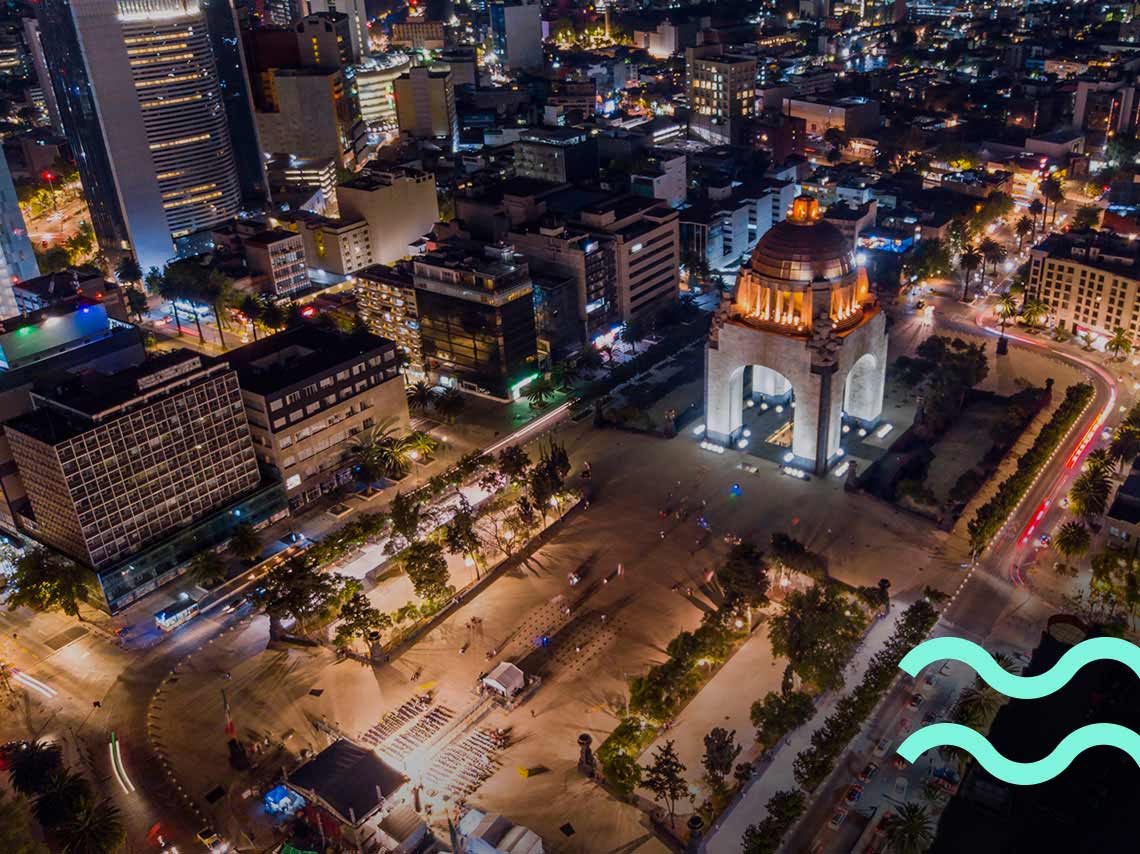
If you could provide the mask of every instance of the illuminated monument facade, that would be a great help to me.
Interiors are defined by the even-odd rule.
[[[795,200],[791,217],[769,230],[756,246],[749,264],[741,270],[732,299],[726,295],[714,318],[706,351],[706,439],[730,446],[743,436],[745,399],[781,404],[794,400],[791,444],[787,464],[821,474],[839,458],[843,418],[867,428],[875,425],[881,416],[888,342],[884,316],[869,288],[866,272],[857,263],[851,245],[835,227],[822,221],[817,200],[802,196]]]

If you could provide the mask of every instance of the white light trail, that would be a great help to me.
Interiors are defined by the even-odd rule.
[[[135,792],[135,787],[128,776],[122,761],[119,743],[114,733],[112,733],[111,740],[109,744],[109,753],[111,761],[111,766],[114,774],[125,794],[129,794]]]
[[[56,697],[59,692],[42,682],[21,671],[13,669],[12,671],[13,679],[17,682],[32,690],[33,690],[50,699]]]

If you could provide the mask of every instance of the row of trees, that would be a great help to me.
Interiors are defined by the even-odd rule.
[[[125,827],[119,812],[107,799],[97,797],[94,788],[86,778],[65,768],[59,744],[38,740],[23,744],[12,744],[3,748],[3,757],[7,765],[9,781],[13,789],[30,803],[32,812],[52,848],[62,854],[114,854],[121,851],[126,839]],[[26,831],[26,809],[17,799],[0,797],[0,849],[15,854],[38,854],[44,850]]]
[[[1002,482],[994,496],[976,511],[968,526],[971,549],[975,556],[980,555],[986,545],[1001,527],[1026,492],[1038,473],[1091,400],[1095,392],[1092,385],[1078,382],[1067,389],[1064,399],[1038,434],[1033,444],[1018,460],[1016,470]]]

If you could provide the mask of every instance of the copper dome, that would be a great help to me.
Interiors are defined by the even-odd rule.
[[[766,279],[799,284],[809,284],[816,279],[837,280],[856,271],[856,264],[851,245],[841,232],[834,226],[821,220],[816,200],[802,197],[796,200],[792,214],[788,219],[773,226],[760,240],[754,250],[750,262],[751,269]]]

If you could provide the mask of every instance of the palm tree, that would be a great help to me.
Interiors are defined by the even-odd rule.
[[[1128,354],[1133,348],[1132,340],[1128,332],[1121,327],[1116,327],[1106,344],[1106,348],[1113,353],[1114,357],[1119,359]]]
[[[1069,494],[1069,499],[1075,514],[1087,521],[1091,521],[1102,514],[1106,509],[1110,486],[1108,479],[1102,472],[1095,470],[1086,470],[1075,480]]]
[[[143,278],[143,273],[139,264],[134,255],[128,254],[122,257],[116,269],[116,274],[119,281],[125,284],[138,284],[142,282]]]
[[[432,388],[426,381],[419,381],[407,387],[406,392],[408,407],[413,410],[426,411],[431,405],[435,396]]]
[[[263,307],[261,315],[261,322],[269,329],[275,332],[280,330],[285,324],[285,315],[283,310],[278,303],[271,299],[266,298],[263,302]]]
[[[226,308],[234,303],[235,295],[232,278],[216,270],[211,270],[202,291],[202,296],[213,308],[222,350],[226,349],[224,334]]]
[[[888,817],[884,822],[887,839],[887,850],[895,854],[923,854],[934,841],[931,821],[925,807],[913,802],[909,802],[899,807],[897,812]]]
[[[1011,294],[1005,293],[999,299],[997,305],[997,312],[1001,321],[1001,330],[1003,335],[1009,319],[1017,315],[1018,311],[1017,301]]]
[[[161,273],[152,281],[159,295],[171,305],[173,315],[179,337],[184,334],[182,329],[177,302],[183,296],[180,286],[174,278]],[[149,273],[148,275],[148,287],[152,282]],[[157,272],[156,267],[151,270]]]
[[[529,402],[532,409],[540,409],[546,405],[555,392],[553,384],[546,377],[538,377],[529,384],[523,393]]]
[[[1035,198],[1030,203],[1028,207],[1029,214],[1032,218],[1033,226],[1033,232],[1036,233],[1037,227],[1037,218],[1043,214],[1044,210],[1044,205],[1040,199]],[[1044,218],[1042,218],[1042,228],[1044,225]]]
[[[37,739],[24,745],[5,748],[5,757],[8,762],[9,781],[13,789],[28,797],[47,790],[52,776],[56,774],[62,765],[62,755],[60,745]]]
[[[964,709],[976,711],[977,715],[984,723],[983,725],[988,724],[1000,707],[1006,701],[1006,697],[983,681],[976,679],[974,684],[963,690],[958,700],[958,705]],[[973,713],[966,711],[968,715]]]
[[[1034,232],[1034,222],[1028,216],[1022,215],[1015,224],[1014,229],[1018,237],[1018,252],[1020,253],[1023,247],[1024,239]]]
[[[437,396],[434,402],[435,413],[449,423],[453,423],[462,412],[465,407],[465,400],[461,392],[454,388],[448,388]]]
[[[1060,526],[1053,538],[1053,548],[1067,560],[1081,556],[1087,552],[1091,542],[1091,535],[1085,525],[1078,521],[1068,521]]]
[[[1022,319],[1028,327],[1037,327],[1047,314],[1048,310],[1046,304],[1036,299],[1027,299],[1021,310]]]
[[[392,418],[385,418],[360,436],[350,449],[358,457],[361,471],[370,484],[383,476],[401,474],[406,470],[409,463],[411,449],[406,438],[398,435],[396,421]]]
[[[969,284],[970,276],[974,270],[978,269],[982,266],[983,257],[979,251],[974,246],[968,246],[963,251],[959,260],[959,264],[964,274],[963,279],[963,284],[962,301],[967,301],[969,296]]]
[[[1053,206],[1052,216],[1050,218],[1050,226],[1055,223],[1058,210],[1059,204],[1064,198],[1064,193],[1062,185],[1059,179],[1051,175],[1043,180],[1040,185],[1040,192],[1046,202],[1046,209],[1051,202]]]
[[[1082,348],[1087,351],[1091,351],[1095,342],[1095,338],[1091,332],[1086,331],[1081,333],[1078,337],[1082,344]]]
[[[424,431],[417,430],[408,435],[404,440],[408,448],[409,452],[414,452],[419,454],[420,461],[431,456],[439,446],[439,441],[430,434]]]
[[[80,811],[83,805],[91,796],[91,790],[88,781],[80,775],[61,769],[50,778],[47,786],[33,803],[33,813],[42,826],[47,829],[54,829],[66,823],[70,817]]]
[[[70,819],[57,829],[56,835],[61,844],[60,848],[61,854],[112,854],[119,851],[125,840],[125,830],[119,811],[107,800],[95,801],[88,799]]]
[[[228,573],[228,568],[224,560],[215,552],[211,549],[207,549],[200,552],[191,560],[188,570],[188,574],[199,586],[208,589],[218,585],[225,580]]]
[[[978,250],[981,254],[985,263],[991,265],[991,270],[996,276],[996,270],[997,264],[1005,260],[1007,253],[1005,247],[990,237],[986,237],[979,243]]]
[[[1114,460],[1110,450],[1105,448],[1098,448],[1090,453],[1085,462],[1085,470],[1097,471],[1107,478],[1111,476],[1115,467]]]
[[[229,541],[229,548],[240,559],[246,561],[254,561],[260,556],[263,546],[260,536],[250,522],[243,522],[234,529]]]
[[[559,388],[569,390],[572,386],[574,381],[579,377],[580,373],[579,369],[577,365],[568,361],[560,361],[554,365],[551,375],[552,382]]]
[[[242,299],[239,306],[239,310],[248,320],[251,327],[254,340],[258,340],[258,335],[257,331],[258,323],[264,312],[264,305],[254,294],[247,294]]]
[[[1140,455],[1140,426],[1126,422],[1117,428],[1113,435],[1109,448],[1111,456],[1120,463],[1130,463]]]

